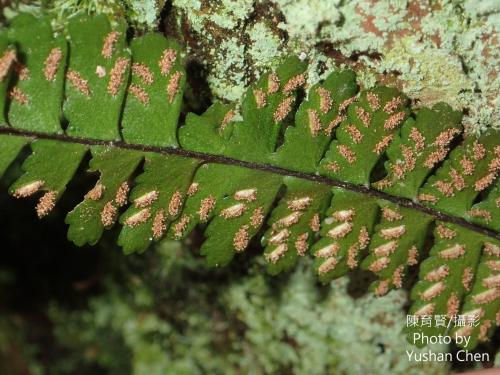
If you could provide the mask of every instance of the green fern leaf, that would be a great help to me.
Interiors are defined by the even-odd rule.
[[[46,216],[53,208],[90,150],[91,157],[89,172],[99,174],[98,182],[66,218],[69,239],[79,246],[98,243],[104,230],[121,224],[118,242],[127,253],[145,251],[151,243],[166,237],[184,239],[198,226],[205,229],[205,240],[200,251],[212,266],[225,265],[247,248],[254,239],[261,242],[269,274],[290,270],[300,256],[312,255],[319,279],[325,283],[359,267],[374,273],[378,280],[371,287],[378,296],[402,285],[409,267],[420,263],[419,280],[412,289],[410,312],[418,316],[437,314],[447,317],[478,312],[478,327],[452,331],[472,337],[469,349],[488,338],[499,323],[499,189],[500,149],[498,133],[491,131],[478,138],[465,134],[457,147],[455,141],[462,131],[461,115],[444,103],[412,112],[406,97],[394,88],[378,86],[359,94],[353,71],[337,70],[303,94],[306,63],[295,57],[287,58],[279,68],[265,74],[248,89],[239,109],[236,104],[215,103],[202,114],[187,113],[183,124],[179,124],[186,78],[185,57],[179,44],[158,34],[147,34],[127,42],[125,21],[112,27],[106,17],[81,15],[68,22],[69,41],[53,36],[48,19],[21,14],[0,37],[0,177],[29,144],[32,153],[23,163],[23,172],[9,190],[16,197],[40,196],[36,207],[39,217]],[[447,326],[409,328],[409,333],[439,334],[448,331]],[[434,224],[434,239],[427,235]],[[432,249],[425,260],[427,242]]]
[[[115,224],[119,208],[125,204],[130,180],[132,175],[143,158],[142,153],[129,150],[97,146],[91,148],[92,157],[89,172],[100,172],[100,177],[95,186],[85,195],[85,199],[68,214],[65,221],[69,225],[67,238],[79,246],[87,244],[95,245],[99,240],[105,228],[109,229]]]

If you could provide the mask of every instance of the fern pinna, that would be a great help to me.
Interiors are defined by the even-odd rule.
[[[478,137],[462,135],[461,115],[444,103],[412,111],[407,97],[392,87],[377,87],[359,92],[354,72],[347,70],[334,71],[324,81],[309,88],[303,101],[297,94],[306,84],[306,64],[295,57],[288,58],[277,70],[263,75],[247,92],[238,110],[231,104],[215,103],[201,115],[188,113],[183,124],[178,128],[186,79],[185,57],[179,45],[159,34],[149,34],[127,40],[125,22],[112,26],[104,16],[78,16],[69,23],[67,39],[53,35],[49,20],[21,14],[0,35],[0,102],[2,106],[0,136],[0,176],[26,147],[32,154],[23,162],[24,173],[9,189],[17,199],[41,193],[35,210],[41,219],[50,213],[87,154],[91,152],[90,171],[99,173],[100,179],[66,218],[69,239],[78,245],[96,244],[105,230],[121,223],[118,241],[126,253],[145,251],[152,242],[166,237],[183,239],[198,225],[206,226],[201,252],[211,265],[226,265],[236,254],[244,251],[256,234],[261,234],[262,251],[271,275],[291,269],[299,257],[313,255],[315,271],[323,283],[357,268],[369,270],[378,277],[372,286],[377,296],[402,286],[408,269],[420,263],[419,280],[411,291],[411,315],[476,316],[479,324],[455,328],[458,335],[470,336],[469,349],[488,339],[500,322],[500,295],[499,190],[497,176],[500,165],[499,135],[491,131]],[[434,334],[445,332],[446,327],[409,327],[410,333],[422,329]]]

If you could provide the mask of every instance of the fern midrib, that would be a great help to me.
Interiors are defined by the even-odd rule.
[[[50,134],[39,132],[19,130],[0,126],[0,134],[14,135],[38,139],[54,140],[62,142],[80,144],[90,146],[105,146],[160,154],[173,155],[189,158],[195,158],[206,162],[237,166],[249,169],[260,170],[270,172],[281,175],[295,177],[328,185],[367,195],[368,196],[389,201],[400,205],[404,207],[425,213],[432,216],[441,221],[455,224],[484,235],[490,237],[500,240],[500,233],[479,226],[469,222],[462,218],[446,214],[439,211],[415,202],[409,199],[394,195],[368,187],[310,173],[300,172],[268,164],[245,161],[225,156],[186,150],[180,148],[151,146],[141,144],[127,143],[120,141],[106,141],[94,139],[81,138],[64,135]]]

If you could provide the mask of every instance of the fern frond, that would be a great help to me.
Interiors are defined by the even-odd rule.
[[[299,93],[306,84],[306,63],[291,56],[278,69],[263,75],[245,94],[238,117],[235,104],[215,103],[201,115],[187,113],[184,124],[179,124],[186,77],[184,53],[177,42],[152,33],[127,41],[125,21],[112,27],[105,17],[76,16],[68,25],[69,41],[52,35],[49,20],[21,14],[0,37],[0,177],[29,144],[31,155],[23,162],[23,173],[9,190],[17,198],[41,194],[36,209],[40,218],[50,213],[90,151],[90,172],[99,174],[99,180],[67,217],[68,238],[79,246],[98,243],[104,231],[120,223],[118,242],[127,253],[145,251],[152,242],[167,237],[183,239],[197,226],[205,227],[205,241],[200,249],[210,265],[225,265],[260,235],[268,270],[272,275],[292,268],[300,256],[312,255],[319,279],[324,283],[359,267],[373,272],[378,279],[371,287],[378,296],[402,285],[409,268],[421,260],[419,280],[413,288],[411,314],[438,314],[450,317],[460,313],[478,312],[479,326],[458,333],[474,336],[470,348],[487,339],[499,322],[498,241],[500,144],[498,134],[492,131],[481,136],[462,135],[461,115],[444,103],[412,112],[407,98],[395,88],[379,86],[359,93],[354,72],[347,70],[335,70],[326,79],[307,90],[304,101]],[[422,328],[429,333],[444,333],[444,327]],[[432,248],[425,260],[427,244]],[[434,237],[427,234],[434,226]]]

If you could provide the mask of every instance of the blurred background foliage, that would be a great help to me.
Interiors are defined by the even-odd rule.
[[[199,374],[448,374],[452,365],[456,371],[477,367],[481,364],[409,363],[404,350],[410,348],[400,330],[406,321],[407,291],[402,289],[377,300],[366,291],[370,276],[361,272],[324,286],[318,284],[306,259],[292,273],[269,278],[260,260],[258,243],[224,269],[208,269],[197,252],[203,237],[201,229],[184,242],[165,241],[140,254],[124,256],[116,245],[116,232],[110,231],[96,247],[75,248],[67,241],[63,214],[72,208],[95,181],[95,176],[80,177],[51,216],[41,222],[34,216],[34,201],[16,201],[7,195],[7,188],[21,166],[17,161],[0,184],[0,375]],[[187,109],[199,112],[214,100],[239,100],[245,88],[267,68],[275,66],[283,55],[294,52],[310,59],[309,83],[319,80],[334,66],[350,66],[358,72],[361,86],[372,87],[377,81],[397,86],[413,98],[416,105],[428,105],[440,99],[466,111],[466,124],[476,133],[498,123],[498,52],[499,2],[447,1],[233,0],[109,0],[46,0],[24,1],[0,0],[0,22],[5,24],[19,12],[51,13],[55,32],[63,32],[68,19],[81,12],[107,14],[111,20],[125,16],[136,34],[157,29],[181,41],[188,51],[189,88],[186,95]],[[493,360],[483,366],[491,367],[500,339],[498,335],[477,350],[490,353]],[[457,349],[444,347],[432,347],[435,352]]]

